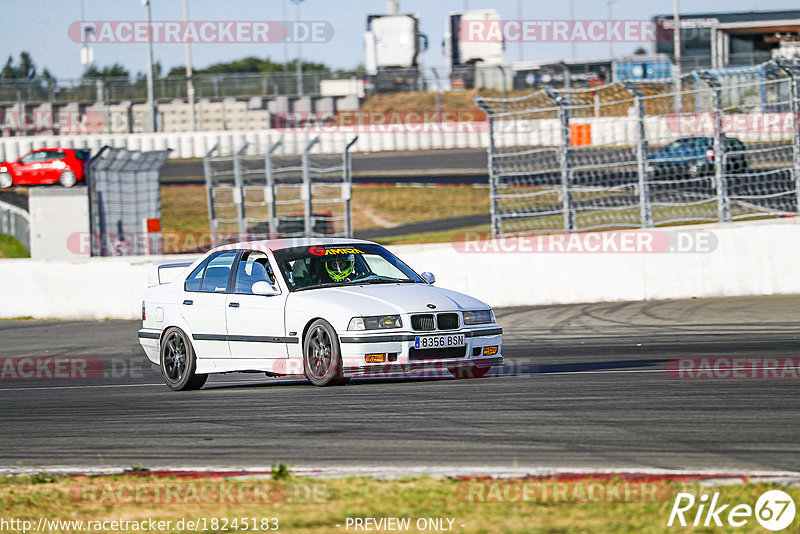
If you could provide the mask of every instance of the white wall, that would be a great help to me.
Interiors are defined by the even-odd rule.
[[[712,253],[592,254],[495,253],[491,254],[459,253],[450,244],[394,246],[390,248],[418,271],[430,271],[437,275],[436,285],[469,293],[497,307],[506,306],[587,302],[782,294],[800,294],[800,277],[796,274],[800,261],[800,225],[797,218],[706,227],[716,233],[718,245]],[[142,294],[145,288],[148,262],[156,258],[103,258],[83,261],[0,260],[0,280],[4,280],[0,300],[0,318],[21,317],[76,319],[140,318]]]

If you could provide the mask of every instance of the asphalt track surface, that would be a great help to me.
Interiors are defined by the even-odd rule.
[[[67,356],[101,359],[107,376],[91,380],[1,380],[0,385],[0,467],[68,466],[123,467],[131,465],[208,467],[267,466],[278,461],[297,466],[488,466],[589,469],[797,470],[800,465],[800,400],[798,379],[676,380],[664,371],[671,358],[705,356],[796,357],[800,330],[800,296],[778,296],[632,303],[613,303],[498,309],[498,320],[505,330],[503,351],[509,366],[478,380],[430,379],[358,380],[344,387],[316,388],[300,381],[270,379],[250,373],[215,377],[201,391],[177,393],[167,390],[157,373],[145,365],[136,339],[137,321],[80,322],[0,321],[0,358],[27,356]]]
[[[452,149],[448,150],[411,151],[365,153],[354,153],[352,157],[353,179],[354,183],[378,183],[382,184],[413,183],[488,184],[487,154],[485,149]],[[160,170],[160,180],[163,185],[197,184],[204,183],[203,161],[199,160],[169,160]]]

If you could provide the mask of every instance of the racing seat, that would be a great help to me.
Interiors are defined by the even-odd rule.
[[[310,284],[309,276],[309,272],[305,262],[303,259],[297,259],[291,267],[292,278],[293,282],[296,287],[302,287],[306,286]]]

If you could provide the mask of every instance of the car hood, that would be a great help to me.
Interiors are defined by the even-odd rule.
[[[402,284],[378,284],[324,288],[295,292],[290,295],[287,301],[287,309],[310,310],[317,308],[336,309],[349,314],[348,319],[352,316],[360,316],[425,312],[482,309],[489,309],[488,305],[479,300],[464,294],[420,283],[416,284],[406,283]],[[433,304],[435,308],[428,307]]]

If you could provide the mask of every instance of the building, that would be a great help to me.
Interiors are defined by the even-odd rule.
[[[800,44],[800,10],[766,10],[741,12],[680,14],[681,50],[681,66],[683,71],[701,68],[719,68],[754,65],[770,60],[779,50],[790,56]],[[674,55],[673,32],[673,14],[655,16],[653,20],[655,27],[655,53]]]

